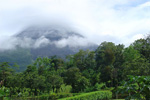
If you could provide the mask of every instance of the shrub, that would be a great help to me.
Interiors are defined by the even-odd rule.
[[[62,84],[60,88],[60,93],[70,93],[72,89],[71,85],[68,85]]]
[[[139,99],[144,100],[142,99],[150,100],[150,76],[128,76],[128,81],[124,81],[123,84],[122,88],[118,89],[117,93],[124,93],[122,94],[128,93],[129,95],[125,98],[128,99]]]
[[[72,97],[71,97],[60,99],[58,100],[107,100],[112,98],[112,92],[108,91],[96,91],[94,92],[86,93]]]

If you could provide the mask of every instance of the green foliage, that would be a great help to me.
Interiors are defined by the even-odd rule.
[[[4,88],[5,87],[1,87],[0,90],[0,97],[3,97],[5,95]]]
[[[62,98],[70,97],[80,95],[79,93],[53,93],[49,94],[46,94],[38,96],[34,96],[28,97],[30,96],[26,97],[19,97],[13,96],[9,99],[12,100],[56,100]],[[0,100],[1,100],[1,99],[0,98]]]
[[[29,51],[30,50],[18,48],[16,51],[10,51],[8,54],[8,59],[11,55],[11,58],[7,61],[11,61],[13,59],[10,63],[6,62],[0,62],[0,86],[6,86],[10,92],[4,95],[11,96],[16,95],[13,97],[20,96],[26,98],[32,96],[36,97],[37,96],[43,99],[57,99],[61,97],[69,97],[74,95],[74,93],[79,93],[95,91],[99,91],[97,92],[87,93],[83,95],[74,98],[81,99],[87,99],[87,97],[91,99],[99,98],[98,94],[105,94],[106,91],[99,93],[102,89],[111,88],[115,91],[120,84],[121,81],[127,79],[127,75],[139,75],[142,77],[134,77],[134,80],[130,78],[129,81],[125,82],[123,88],[127,88],[126,89],[125,95],[129,93],[133,96],[138,96],[141,98],[147,98],[146,96],[149,90],[149,83],[145,83],[147,78],[142,75],[149,76],[150,74],[150,48],[149,44],[150,38],[138,40],[134,43],[128,47],[124,48],[124,45],[121,44],[117,45],[111,42],[105,42],[101,43],[99,47],[95,51],[81,50],[77,53],[73,55],[69,55],[64,59],[59,58],[55,56],[49,57],[42,57],[44,58],[38,57],[32,64],[32,58]],[[13,66],[12,62],[14,63],[16,60],[21,63],[23,67],[26,61],[31,65],[28,65],[25,71],[19,73],[12,70]],[[0,54],[0,61],[2,61],[6,58]],[[96,97],[92,97],[91,95],[92,94]],[[117,94],[116,97],[117,99]]]
[[[6,86],[7,85],[8,77],[12,75],[13,75],[14,70],[10,68],[9,63],[7,62],[2,62],[4,63],[0,63],[0,85],[2,86]]]
[[[119,50],[123,48],[124,47],[120,45],[116,46],[114,43],[110,42],[102,42],[98,48],[97,48],[95,52],[96,62],[97,66],[96,64],[96,68],[99,72],[100,70],[101,75],[100,78],[102,82],[106,82],[108,83],[106,85],[110,87],[110,86],[114,86],[114,82],[117,82],[117,74],[118,70],[117,72],[118,65],[116,63],[118,59],[116,58],[118,57],[122,58],[120,56],[121,50]],[[111,82],[112,83],[109,83],[107,82]]]
[[[58,94],[52,93],[54,94],[50,94],[49,98],[50,97],[49,99],[51,100],[50,98],[55,98],[54,100],[62,98],[70,97],[80,95],[80,93],[56,93]]]
[[[144,39],[140,39],[136,40],[133,44],[131,44],[134,48],[134,49],[138,50],[141,55],[142,53],[142,56],[148,60],[149,60],[150,63],[150,34]]]
[[[62,84],[60,88],[60,93],[70,93],[72,91],[72,87],[73,86],[69,85]]]
[[[16,63],[20,66],[19,70],[18,68],[12,68],[17,70],[17,72],[22,71],[24,71],[25,70],[27,65],[31,64],[33,60],[29,50],[28,49],[20,48],[19,47],[14,50],[9,50],[1,52],[0,53],[0,62],[9,62],[10,67],[11,66],[15,64]]]
[[[98,67],[102,64],[108,66],[106,65],[110,65],[114,63],[115,59],[115,55],[116,47],[114,43],[110,42],[102,42],[98,48],[96,50],[96,55],[97,67]]]
[[[95,56],[94,52],[91,52],[88,50],[85,51],[81,50],[73,56],[73,64],[74,66],[79,68],[81,72],[87,69],[90,69],[95,67],[95,61],[94,56]]]
[[[77,96],[71,97],[60,99],[58,100],[107,100],[112,98],[112,93],[109,91],[97,91],[95,92],[85,93]]]
[[[123,93],[127,93],[129,94],[127,98],[125,99],[144,99],[149,100],[150,98],[150,77],[148,76],[129,76],[128,79],[129,77],[128,81],[124,81],[123,83],[123,87],[117,91]]]
[[[49,82],[51,85],[53,89],[53,93],[55,88],[56,88],[56,92],[58,92],[60,88],[63,83],[63,80],[60,76],[56,75],[50,75],[49,78]]]
[[[93,86],[89,87],[88,87],[83,91],[85,92],[98,91],[103,90],[107,88],[105,83],[99,83],[101,84],[97,83]]]
[[[129,75],[149,75],[150,64],[147,59],[146,60],[138,50],[134,49],[135,47],[131,45],[130,47],[129,45],[129,47],[125,49],[123,54],[125,62],[123,64],[124,69],[123,70],[123,74],[124,76]]]
[[[106,84],[105,83],[101,83],[101,84],[96,83],[94,87],[94,90],[97,91],[102,90],[100,89],[105,89],[106,88]]]
[[[140,53],[136,50],[132,47],[134,46],[129,46],[129,47],[125,49],[123,54],[125,61],[129,62],[134,60],[140,57]]]
[[[124,63],[123,67],[124,66],[123,76],[124,74],[125,76],[128,75],[134,75],[139,76],[146,75],[150,75],[149,72],[150,74],[150,69],[149,71],[150,67],[149,68],[150,64],[145,58],[139,57],[141,58],[136,58],[136,59],[132,61],[131,60],[129,64],[129,62]]]
[[[82,75],[79,69],[75,67],[71,67],[73,68],[70,68],[66,71],[65,76],[65,80],[66,84],[71,85],[73,89],[73,93],[74,92],[84,91],[84,90],[89,84],[89,80],[83,76]]]
[[[8,96],[10,91],[9,88],[7,88],[3,86],[3,87],[0,87],[0,100],[1,100],[1,98],[4,98],[4,96]],[[2,100],[3,100],[3,99]]]

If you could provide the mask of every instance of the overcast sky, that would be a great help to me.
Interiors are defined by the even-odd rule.
[[[150,33],[150,1],[148,0],[0,0],[0,44],[6,40],[7,40],[9,36],[13,35],[19,32],[26,27],[32,25],[30,24],[43,23],[55,23],[74,28],[75,30],[86,37],[91,41],[95,43],[99,44],[104,41],[110,41],[116,43],[116,44],[121,43],[128,45],[134,41],[135,40],[141,38],[145,35],[149,33]]]

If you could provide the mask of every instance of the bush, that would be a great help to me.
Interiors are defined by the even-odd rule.
[[[95,92],[96,91],[100,91],[101,89],[105,89],[106,88],[106,84],[105,83],[101,83],[101,84],[96,83],[94,87]]]
[[[62,84],[60,88],[60,93],[70,93],[72,89],[71,85],[68,85]]]
[[[86,88],[84,91],[85,92],[100,91],[105,89],[106,91],[106,87],[107,88],[105,83],[101,83],[101,84],[96,83],[94,86]]]
[[[112,92],[108,91],[97,91],[95,92],[85,93],[83,94],[72,97],[71,97],[60,99],[58,100],[107,100],[112,98]]]
[[[49,98],[51,100],[56,100],[57,99],[70,97],[75,96],[81,94],[79,93],[58,93],[56,94],[54,93],[50,95]]]
[[[123,82],[123,86],[120,88],[118,88],[118,91],[116,93],[130,94],[125,98],[128,99],[137,99],[144,100],[142,99],[150,100],[150,76],[128,76],[128,80]]]

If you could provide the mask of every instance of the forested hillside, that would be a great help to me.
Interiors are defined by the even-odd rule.
[[[22,72],[18,73],[9,64],[9,62],[13,62],[13,59],[18,59],[14,57],[22,51],[21,50],[15,53],[16,55],[10,55],[13,57],[7,62],[1,62],[0,67],[0,82],[1,87],[5,86],[9,92],[4,96],[10,96],[17,95],[21,92],[21,96],[30,96],[34,94],[35,96],[45,94],[56,93],[58,97],[58,93],[83,93],[102,90],[112,90],[114,98],[118,98],[118,96],[125,98],[125,97],[136,98],[144,98],[148,100],[150,91],[149,85],[149,80],[148,76],[150,76],[150,37],[148,36],[145,38],[134,41],[130,46],[126,47],[122,44],[117,45],[111,42],[102,42],[95,51],[91,51],[87,50],[86,51],[82,50],[73,55],[68,55],[64,60],[56,56],[50,57],[42,57],[44,58],[39,57],[34,61],[29,64],[31,65],[26,65],[26,70]],[[125,87],[122,86],[122,81],[129,82],[128,75],[137,76],[142,76],[148,79],[144,81],[142,77],[139,82],[138,79],[134,81],[135,78],[132,79],[133,82],[127,84],[137,83],[139,84],[134,84],[130,89],[125,91],[123,96],[118,92]],[[23,53],[22,59],[31,61],[30,59],[30,55],[26,49],[25,55]],[[134,92],[136,89],[143,92]],[[145,86],[143,89],[141,89],[141,86]],[[22,61],[19,62],[22,63]],[[120,88],[120,90],[117,89]]]
[[[13,42],[14,49],[7,50],[1,51],[1,48],[0,51],[0,62],[11,62],[8,64],[12,65],[15,63],[17,63],[20,67],[21,68],[16,71],[23,71],[25,70],[27,65],[31,64],[37,57],[48,57],[55,56],[55,55],[62,58],[63,59],[65,59],[66,56],[69,55],[77,53],[80,49],[85,50],[89,49],[90,50],[95,50],[98,46],[98,45],[92,42],[89,42],[86,38],[75,31],[68,28],[62,27],[63,26],[53,25],[48,26],[44,25],[46,26],[31,26],[23,30],[17,34],[16,34],[11,37],[12,41],[14,39],[16,40],[14,44]]]
[[[17,72],[20,71],[24,71],[26,69],[26,65],[27,66],[33,62],[33,59],[29,49],[21,48],[19,47],[14,50],[9,50],[0,52],[0,62],[9,62],[10,67],[11,66],[15,64],[19,65],[19,68],[15,68]]]

